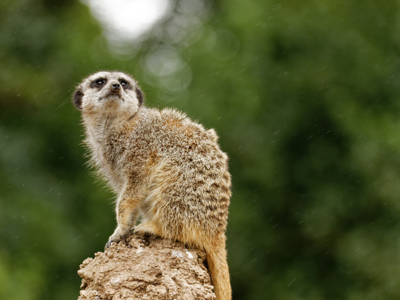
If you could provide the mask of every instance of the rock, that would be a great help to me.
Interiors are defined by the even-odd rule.
[[[177,300],[216,300],[208,271],[204,265],[206,256],[205,252],[194,248],[187,248],[181,243],[153,236],[134,234],[127,239],[125,244],[124,240],[117,244],[113,243],[109,249],[95,254],[95,258],[88,258],[83,261],[78,272],[82,280],[80,295],[78,300],[113,299],[148,299]]]

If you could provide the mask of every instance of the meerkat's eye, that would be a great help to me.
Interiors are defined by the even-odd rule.
[[[105,81],[101,79],[100,79],[96,81],[96,85],[101,86],[105,83]]]
[[[131,87],[129,83],[123,79],[120,79],[119,81],[121,85],[124,89],[130,89]]]
[[[105,85],[107,81],[108,80],[104,79],[100,78],[101,79],[98,79],[92,82],[91,87],[95,87],[99,88]]]

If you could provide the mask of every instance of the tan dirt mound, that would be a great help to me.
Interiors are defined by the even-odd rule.
[[[209,274],[204,264],[206,256],[204,251],[186,247],[181,243],[152,236],[135,234],[129,237],[126,242],[122,241],[117,244],[113,243],[111,247],[104,252],[97,252],[94,259],[89,257],[81,264],[78,273],[82,280],[80,295],[78,300],[93,300],[142,299],[185,300],[216,300],[215,295],[212,291],[212,287]]]

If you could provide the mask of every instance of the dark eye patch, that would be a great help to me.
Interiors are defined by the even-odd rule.
[[[107,82],[107,80],[103,78],[99,78],[95,80],[91,83],[90,87],[95,88],[102,88]]]
[[[131,84],[130,86],[129,82],[124,79],[119,79],[119,81],[121,85],[124,89],[132,89]]]

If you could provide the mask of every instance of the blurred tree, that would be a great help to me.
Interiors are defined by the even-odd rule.
[[[176,0],[171,15],[138,42],[110,46],[86,6],[77,1],[4,0],[0,5],[0,78],[1,82],[0,123],[0,241],[0,299],[69,299],[78,296],[79,278],[75,272],[83,259],[102,249],[114,226],[110,193],[95,181],[84,166],[79,115],[69,103],[73,87],[85,76],[99,69],[120,69],[136,75],[147,96],[147,106],[176,106],[206,126],[216,128],[223,149],[229,154],[234,186],[228,234],[228,246],[234,299],[398,299],[400,295],[400,244],[397,237],[399,230],[400,159],[399,84],[400,9],[398,1],[303,1]]]

